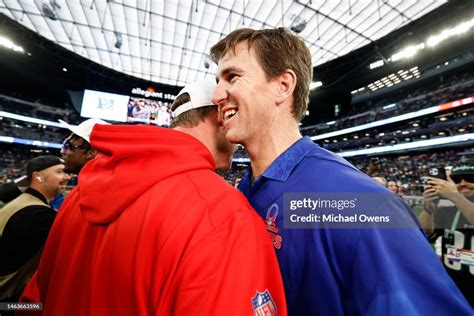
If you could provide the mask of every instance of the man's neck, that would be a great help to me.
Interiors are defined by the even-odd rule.
[[[45,189],[41,186],[33,184],[31,184],[30,187],[31,188],[35,190],[41,194],[46,199],[49,204],[54,197],[53,195],[52,198]]]
[[[272,133],[271,131],[263,132],[256,141],[252,141],[250,145],[245,146],[246,149],[250,156],[252,172],[252,176],[256,178],[262,174],[271,165],[273,161],[297,141],[302,138],[302,137],[298,129],[288,131],[287,133],[278,132]]]

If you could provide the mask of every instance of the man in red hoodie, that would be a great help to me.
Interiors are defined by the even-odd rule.
[[[175,121],[172,129],[149,126],[95,125],[90,138],[92,145],[100,154],[83,168],[79,176],[79,184],[67,197],[51,231],[37,272],[23,294],[21,302],[42,302],[44,315],[239,315],[286,315],[286,305],[278,264],[269,238],[261,220],[241,194],[225,182],[214,172],[217,167],[229,167],[234,148],[226,142],[217,109],[210,100],[215,83],[208,81],[190,85],[181,91],[173,106]]]

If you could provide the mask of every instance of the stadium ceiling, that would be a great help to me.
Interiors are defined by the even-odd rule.
[[[284,26],[290,28],[304,39],[312,53],[313,67],[344,55],[370,43],[407,24],[447,2],[443,0],[422,0],[418,1],[386,0],[367,1],[363,0],[318,1],[268,0],[185,0],[82,0],[78,1],[54,0],[0,0],[0,12],[50,40],[82,56],[109,68],[140,78],[159,83],[182,86],[215,73],[216,67],[208,58],[209,48],[234,29],[246,27],[259,29]]]

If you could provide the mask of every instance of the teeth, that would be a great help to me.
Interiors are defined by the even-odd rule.
[[[234,109],[229,109],[231,110],[227,110],[224,114],[224,121],[225,121],[229,119],[236,114],[237,111]]]

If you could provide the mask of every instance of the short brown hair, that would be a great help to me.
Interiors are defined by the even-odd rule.
[[[191,127],[196,127],[199,123],[204,121],[205,117],[206,117],[212,112],[217,112],[217,108],[214,104],[209,106],[201,107],[196,109],[192,109],[181,114],[175,118],[173,118],[171,124],[171,128],[174,128],[178,126]],[[171,110],[174,111],[181,105],[187,102],[190,102],[190,97],[189,93],[185,92],[178,96],[174,101],[171,106]]]
[[[291,33],[288,29],[281,27],[282,28],[259,30],[255,30],[248,28],[244,28],[233,31],[227,36],[212,47],[210,51],[210,57],[216,63],[231,50],[234,54],[236,45],[243,41],[247,41],[249,49],[253,47],[258,60],[264,71],[268,80],[272,79],[283,73],[286,69],[290,69],[295,72],[297,79],[295,90],[293,93],[294,99],[292,111],[293,116],[297,121],[301,121],[304,116],[308,106],[309,100],[309,85],[312,79],[312,72],[311,53],[301,38]]]

